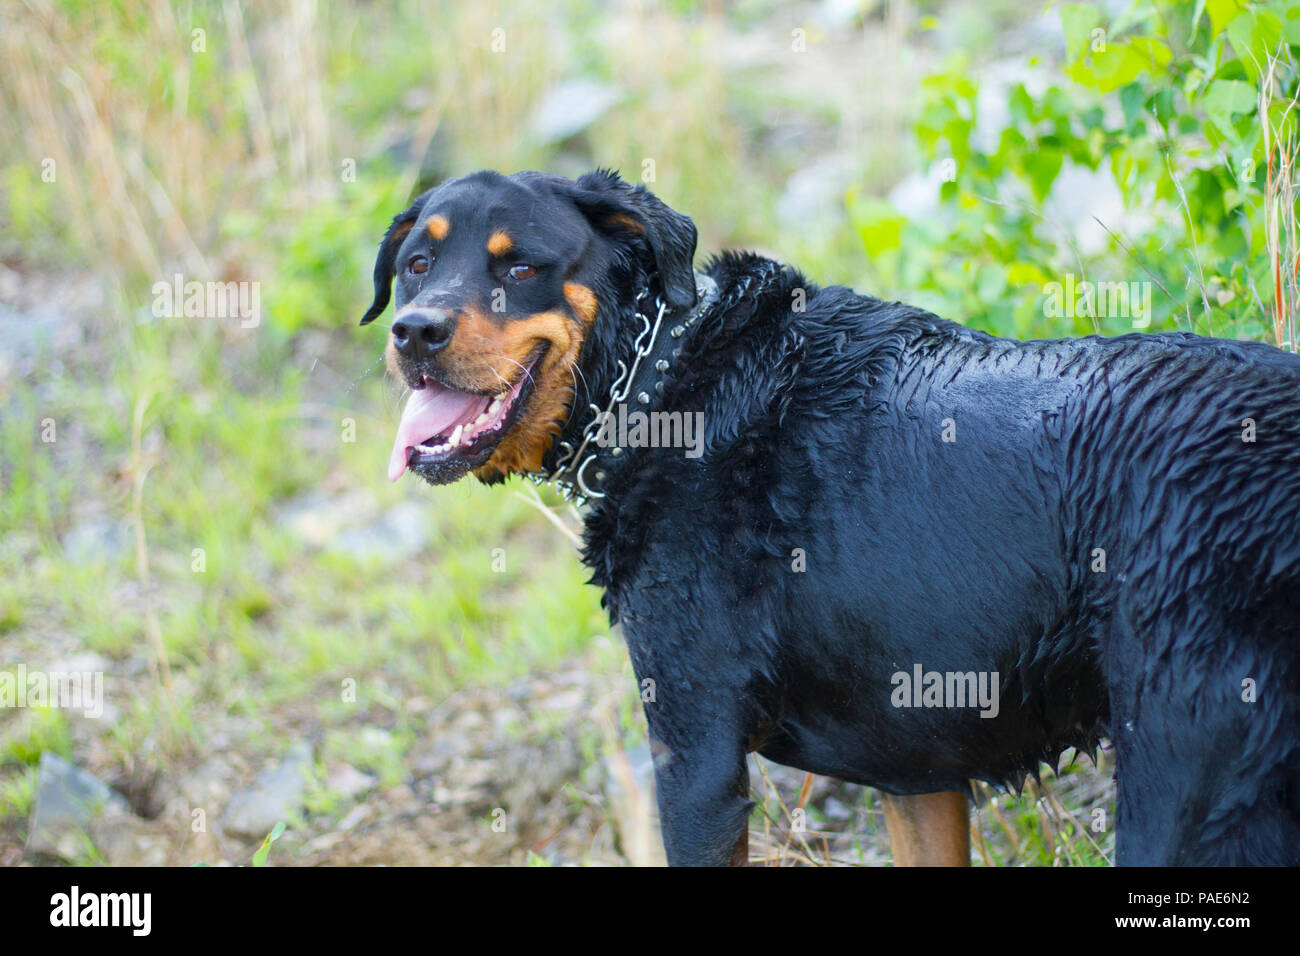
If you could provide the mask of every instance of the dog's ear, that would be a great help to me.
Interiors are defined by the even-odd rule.
[[[599,170],[579,177],[566,192],[595,228],[604,233],[630,233],[644,237],[654,257],[666,300],[676,308],[693,306],[696,299],[693,258],[697,242],[697,231],[691,219],[667,206],[642,185],[632,186],[611,170]]]
[[[433,190],[429,190],[417,197],[410,207],[395,217],[381,242],[373,273],[374,289],[373,302],[361,320],[360,325],[367,325],[383,313],[390,300],[395,268],[395,258],[399,247],[416,222],[427,198]]]

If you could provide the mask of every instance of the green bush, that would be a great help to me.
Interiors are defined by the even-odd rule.
[[[1009,120],[992,150],[975,146],[978,88],[968,63],[956,61],[926,81],[914,132],[927,161],[948,163],[937,215],[909,221],[885,201],[850,194],[849,214],[868,252],[877,285],[979,328],[1022,336],[1183,328],[1205,334],[1261,338],[1295,349],[1296,272],[1294,171],[1288,166],[1296,157],[1297,50],[1300,46],[1300,0],[1263,5],[1233,0],[1200,0],[1196,3],[1138,1],[1109,23],[1097,4],[1067,4],[1059,10],[1066,47],[1065,81],[1035,97],[1020,83],[1008,95]],[[1072,241],[1078,222],[1055,222],[1043,207],[1067,165],[1111,175],[1127,209],[1148,212],[1151,227],[1129,234],[1110,226],[1106,248],[1084,255]],[[1069,273],[1075,281],[1149,283],[1152,309],[1147,321],[1105,314],[1097,299],[1071,316],[1053,283],[1064,286]]]

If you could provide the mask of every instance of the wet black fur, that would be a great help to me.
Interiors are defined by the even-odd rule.
[[[668,858],[679,865],[725,863],[749,816],[745,754],[751,746],[778,762],[903,794],[961,789],[969,778],[1014,785],[1069,746],[1090,750],[1103,734],[1115,742],[1118,770],[1117,862],[1124,864],[1300,864],[1300,358],[1268,346],[1169,333],[1024,343],[991,337],[907,306],[807,282],[798,272],[759,256],[728,253],[707,265],[722,298],[687,334],[656,409],[704,413],[704,457],[688,460],[680,449],[631,449],[587,515],[583,557],[653,699],[645,708],[656,751],[657,786]],[[639,281],[682,288],[682,255],[665,268],[644,237],[603,234],[593,225],[609,267],[594,281],[601,311],[583,351],[578,410],[602,400],[639,327],[631,299]],[[987,720],[974,709],[893,707],[891,676],[919,664],[929,671],[998,671],[1002,681],[1000,714]],[[657,244],[693,250],[694,228],[664,218]],[[609,178],[588,186],[632,207],[650,200]],[[575,440],[587,419],[574,415],[564,436]],[[1245,419],[1255,422],[1256,442],[1242,441]],[[1257,700],[1243,701],[1243,681],[1254,681]]]

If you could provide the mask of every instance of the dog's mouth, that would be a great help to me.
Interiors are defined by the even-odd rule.
[[[396,481],[409,469],[431,483],[442,484],[457,480],[469,471],[485,463],[501,441],[516,423],[533,389],[533,372],[542,356],[543,348],[524,364],[524,371],[508,391],[496,395],[460,391],[446,386],[426,376],[421,387],[410,396],[398,425],[388,469],[389,481]]]

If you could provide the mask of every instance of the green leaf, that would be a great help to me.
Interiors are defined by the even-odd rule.
[[[283,822],[277,822],[270,834],[266,837],[261,845],[254,855],[252,861],[254,867],[264,867],[270,852],[271,845],[281,837],[285,831],[287,825]]]
[[[1217,32],[1223,31],[1229,22],[1241,13],[1245,8],[1245,0],[1207,0],[1204,7],[1210,14],[1213,30]]]
[[[1167,88],[1157,90],[1148,100],[1147,109],[1155,116],[1162,126],[1167,126],[1169,122],[1175,115],[1175,104],[1173,91]]]
[[[1146,97],[1143,87],[1137,83],[1130,83],[1119,90],[1119,99],[1127,126],[1132,127],[1136,126],[1141,115]]]
[[[1285,41],[1291,45],[1300,46],[1300,5],[1291,5],[1284,13],[1282,30]]]
[[[1193,14],[1190,32],[1185,42],[1190,44],[1194,38],[1202,16],[1206,7],[1206,0],[1197,0],[1197,5]]]
[[[1091,32],[1100,22],[1100,13],[1093,4],[1063,4],[1060,13],[1068,60],[1072,61],[1081,58],[1089,49]]]
[[[999,265],[990,264],[981,267],[977,273],[976,282],[976,293],[981,301],[986,304],[993,304],[998,300],[1007,287],[1007,276],[1005,270]]]
[[[1245,72],[1252,81],[1258,81],[1270,55],[1276,52],[1282,36],[1282,22],[1272,11],[1255,7],[1232,20],[1227,27],[1228,36]]]
[[[1153,67],[1163,68],[1169,64],[1173,55],[1167,41],[1157,37],[1140,36],[1131,38],[1128,45],[1138,54],[1146,58]]]
[[[1094,53],[1091,62],[1093,81],[1092,85],[1100,92],[1107,93],[1112,92],[1132,82],[1151,65],[1150,60],[1128,43],[1114,43],[1108,45],[1105,51]]]
[[[1226,135],[1231,135],[1234,116],[1254,111],[1257,105],[1256,90],[1252,85],[1241,81],[1221,80],[1212,82],[1201,102],[1203,108],[1210,119]]]
[[[1045,200],[1063,164],[1063,156],[1059,150],[1043,146],[1026,154],[1023,161],[1030,185],[1036,199],[1040,202]]]
[[[849,209],[850,219],[870,255],[876,255],[899,248],[902,229],[906,221],[905,217],[898,213],[890,203],[873,196],[850,196]]]

